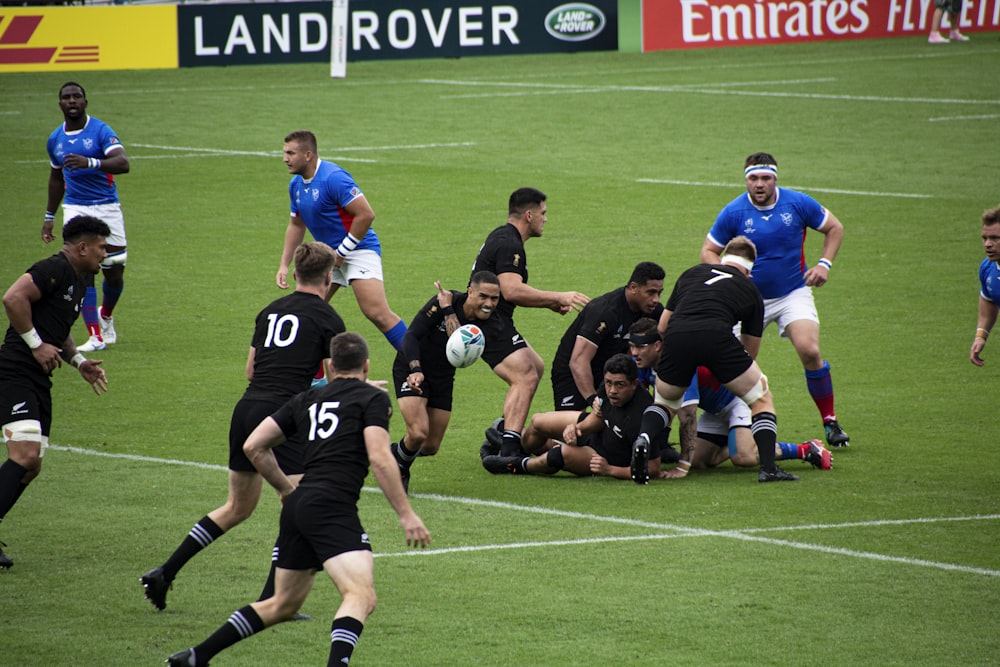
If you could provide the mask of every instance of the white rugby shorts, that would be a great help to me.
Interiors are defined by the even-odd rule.
[[[89,205],[77,205],[63,203],[63,226],[77,216],[84,215],[95,217],[105,222],[111,230],[111,234],[107,239],[107,245],[127,247],[124,221],[120,203]]]
[[[819,325],[819,320],[813,296],[811,287],[803,286],[782,297],[770,299],[764,299],[764,328],[773,322],[778,324],[780,337],[787,337],[785,330],[789,323],[800,320],[809,320]]]

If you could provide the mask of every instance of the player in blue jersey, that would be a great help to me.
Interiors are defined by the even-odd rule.
[[[63,224],[78,216],[94,216],[109,225],[112,234],[107,238],[107,257],[101,267],[104,275],[102,304],[98,313],[96,288],[89,285],[83,304],[82,313],[90,338],[77,349],[84,352],[105,349],[106,345],[118,342],[112,314],[124,288],[123,275],[127,258],[127,244],[124,221],[114,176],[130,172],[130,164],[126,152],[117,135],[107,124],[87,114],[88,103],[84,89],[79,83],[67,82],[59,90],[59,104],[65,121],[51,133],[46,146],[51,166],[48,184],[47,206],[41,233],[44,243],[55,240],[53,229],[56,210],[62,201]]]
[[[986,255],[979,268],[980,290],[977,324],[974,341],[970,350],[970,359],[973,364],[983,367],[984,361],[980,355],[991,331],[996,322],[1000,308],[1000,206],[982,212],[982,234],[983,244]]]
[[[385,292],[379,239],[371,226],[375,215],[366,198],[349,173],[337,164],[319,159],[316,137],[311,131],[301,130],[287,135],[284,140],[284,161],[293,176],[289,185],[291,216],[286,231],[276,282],[281,289],[288,289],[287,277],[295,248],[302,243],[307,228],[317,241],[322,241],[336,250],[337,256],[333,275],[334,281],[326,297],[328,301],[341,286],[351,286],[362,313],[379,329],[394,348],[400,349],[406,326],[402,319],[389,308]]]
[[[746,159],[744,168],[747,193],[739,196],[723,208],[708,234],[701,251],[701,262],[718,265],[723,247],[732,239],[741,235],[751,239],[757,247],[758,255],[751,278],[760,291],[765,303],[764,326],[776,321],[781,336],[790,339],[804,368],[808,390],[821,415],[828,444],[834,447],[849,446],[849,437],[840,426],[834,410],[834,392],[829,363],[822,356],[819,343],[819,320],[811,288],[825,285],[843,238],[843,225],[834,215],[806,194],[777,186],[777,166],[775,158],[767,153],[754,153]],[[824,235],[821,258],[815,266],[807,269],[804,251],[805,233],[811,229]]]

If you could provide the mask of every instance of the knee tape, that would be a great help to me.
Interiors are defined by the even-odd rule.
[[[104,261],[100,264],[102,269],[109,269],[115,266],[125,266],[127,261],[127,249],[123,249],[123,250],[108,254]]]
[[[676,399],[668,399],[662,396],[658,391],[654,391],[654,402],[656,405],[665,406],[675,412],[679,410],[683,407],[683,396]]]
[[[748,405],[750,405],[767,394],[769,390],[766,376],[762,373],[756,384],[740,398]]]
[[[6,441],[29,442],[36,442],[40,444],[44,441],[41,432],[41,423],[37,420],[20,420],[3,424],[3,434]]]

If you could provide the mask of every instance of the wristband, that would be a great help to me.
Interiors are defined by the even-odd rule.
[[[983,340],[987,340],[990,333],[990,331],[984,328],[976,328],[975,338],[979,338]]]
[[[598,395],[596,392],[587,397],[586,401],[587,407],[588,407],[592,406],[594,402]]]
[[[409,371],[411,375],[412,374],[419,373],[423,373],[422,367],[418,364],[418,365],[410,367]]]
[[[55,213],[51,211],[47,211],[45,212],[44,221],[47,222],[54,222],[55,217]]]
[[[89,157],[91,158],[87,158],[88,167],[94,169],[100,169],[102,163],[100,159]]]
[[[33,350],[39,348],[43,343],[42,339],[34,327],[27,332],[20,334],[25,343]]]
[[[70,359],[70,364],[78,369],[87,359],[82,353],[78,352]]]
[[[443,308],[442,307],[442,312],[444,316],[454,315],[455,314],[455,310],[453,306],[454,305],[450,305]]]
[[[337,254],[338,254],[345,258],[351,252],[356,248],[360,241],[354,237],[349,232],[344,238],[336,250]]]
[[[825,268],[829,271],[832,267],[832,262],[826,258],[822,258],[818,260],[817,264]]]

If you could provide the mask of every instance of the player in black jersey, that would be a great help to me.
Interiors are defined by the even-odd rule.
[[[633,442],[640,432],[643,416],[648,412],[666,413],[662,407],[654,404],[651,396],[638,384],[636,363],[628,354],[614,354],[605,364],[603,381],[595,402],[600,407],[589,413],[579,413],[566,410],[534,414],[524,434],[524,448],[536,457],[487,455],[483,457],[483,466],[493,474],[553,474],[563,469],[579,476],[600,475],[629,480]],[[660,471],[660,448],[666,448],[666,434],[662,433],[649,447],[649,468],[655,476]]]
[[[332,376],[328,385],[298,394],[254,430],[244,447],[248,457],[280,495],[283,502],[276,553],[278,569],[275,596],[238,609],[227,622],[201,644],[171,655],[166,661],[173,667],[200,667],[225,648],[272,625],[292,619],[311,590],[316,572],[323,568],[340,591],[343,600],[332,621],[329,666],[347,664],[368,616],[376,608],[372,547],[358,515],[357,503],[369,465],[384,495],[398,516],[408,545],[424,547],[432,538],[405,495],[391,451],[388,427],[392,404],[384,391],[366,383],[369,366],[367,344],[358,333],[342,333],[331,342]],[[305,472],[298,484],[282,472],[272,452],[285,438],[302,440],[305,444]]]
[[[543,291],[528,285],[528,272],[524,244],[529,238],[542,236],[547,217],[546,195],[537,189],[524,187],[514,191],[509,198],[507,222],[491,231],[478,253],[472,273],[483,270],[490,271],[499,277],[501,292],[498,314],[509,322],[509,336],[518,341],[524,340],[514,325],[513,314],[516,306],[542,308],[547,308],[561,314],[580,309],[589,302],[589,296],[573,291],[563,292]],[[544,371],[543,360],[529,344],[516,350],[492,369],[509,385],[503,407],[504,429],[502,435],[501,455],[510,455],[521,452],[521,433],[527,420],[531,402]]]
[[[312,379],[327,357],[331,338],[345,330],[344,320],[325,302],[325,294],[331,283],[331,271],[334,264],[334,251],[322,242],[311,242],[297,246],[294,257],[296,291],[272,302],[257,315],[246,367],[249,384],[244,394],[233,410],[229,434],[229,488],[227,502],[200,519],[166,562],[141,576],[146,596],[158,610],[164,609],[167,592],[180,569],[198,553],[251,515],[260,499],[263,480],[243,452],[243,443],[257,425],[295,394],[309,389]],[[302,442],[289,441],[275,451],[285,474],[297,476],[303,473]],[[271,586],[270,581],[265,587],[265,597]]]
[[[665,274],[663,268],[652,262],[640,262],[634,269],[626,285],[595,298],[586,305],[562,337],[552,362],[551,377],[555,410],[583,410],[589,408],[602,382],[604,364],[612,355],[629,352],[627,334],[630,326],[640,318],[647,317],[658,320],[663,310],[660,300]]]
[[[9,456],[0,468],[0,522],[5,517],[32,480],[39,476],[52,422],[51,373],[65,361],[75,367],[98,395],[107,390],[107,378],[99,360],[88,360],[78,350],[70,331],[79,314],[89,277],[97,274],[107,254],[108,224],[90,216],[76,216],[63,227],[63,245],[60,252],[33,265],[13,283],[2,298],[9,324],[0,353],[0,421]],[[14,562],[0,547],[0,568],[10,568]]]
[[[393,376],[398,406],[406,425],[405,437],[392,444],[392,450],[399,466],[404,488],[408,489],[411,465],[417,456],[430,456],[437,453],[450,420],[452,405],[455,369],[446,357],[446,343],[451,334],[462,325],[473,323],[481,328],[485,342],[483,358],[492,368],[517,349],[528,347],[523,339],[512,340],[506,333],[504,320],[495,314],[500,297],[499,278],[491,272],[481,271],[473,275],[467,293],[446,290],[437,282],[438,293],[424,305],[411,322],[393,366]]]
[[[678,279],[668,300],[661,323],[665,328],[661,356],[656,371],[656,402],[674,410],[680,409],[683,396],[698,366],[705,366],[728,389],[752,408],[751,428],[760,460],[759,482],[792,481],[799,478],[778,468],[775,463],[776,423],[773,400],[765,376],[755,360],[763,330],[763,298],[749,277],[756,257],[756,247],[748,238],[740,236],[731,240],[724,249],[721,265],[699,264],[685,271]],[[643,483],[642,459],[649,440],[663,428],[663,422],[643,421],[643,431],[633,446],[633,480]],[[739,341],[733,334],[733,326],[741,323],[741,335]]]

